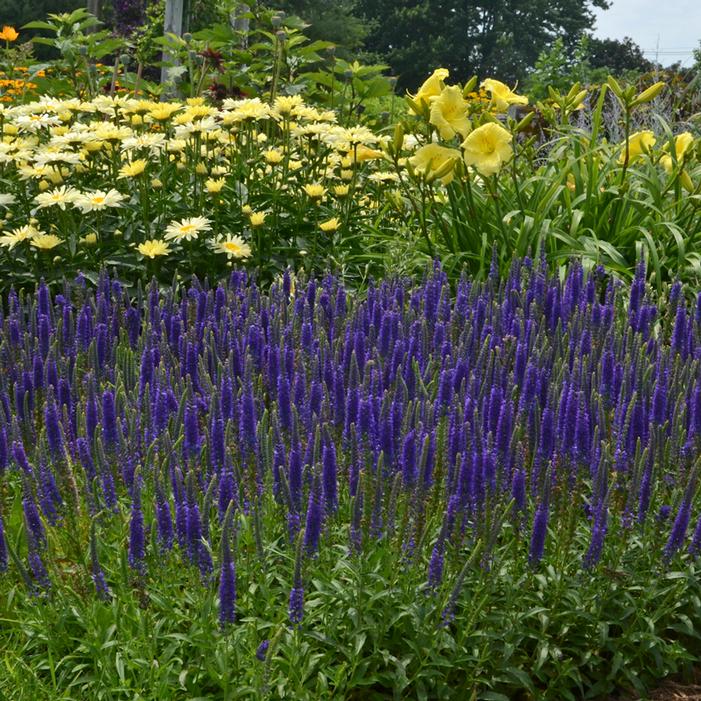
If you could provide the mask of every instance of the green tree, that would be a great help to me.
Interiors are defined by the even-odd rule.
[[[359,0],[358,9],[370,22],[371,30],[366,40],[366,47],[392,66],[402,88],[414,88],[437,66],[447,67],[456,78],[463,78],[475,73],[485,77],[490,75],[507,82],[523,79],[542,51],[562,35],[573,46],[585,31],[592,28],[594,20],[593,7],[608,8],[608,0]]]
[[[609,39],[600,39],[591,36],[588,41],[587,58],[589,65],[593,68],[604,68],[614,75],[621,76],[628,72],[644,73],[653,70],[654,64],[646,58],[640,46],[629,37],[625,37],[623,40]]]
[[[356,0],[338,0],[331,2],[324,0],[279,0],[269,4],[290,14],[299,16],[310,25],[304,32],[312,40],[330,41],[340,46],[340,53],[349,57],[351,52],[361,47],[364,39],[368,32],[368,25],[357,13]]]

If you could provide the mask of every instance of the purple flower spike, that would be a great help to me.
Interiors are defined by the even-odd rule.
[[[543,557],[549,517],[549,509],[547,501],[543,501],[537,508],[534,518],[529,553],[529,562],[532,567],[536,567],[540,562]]]
[[[131,568],[141,574],[144,572],[145,560],[145,545],[144,522],[143,513],[141,507],[141,493],[140,478],[137,473],[134,485],[132,500],[129,535],[128,561]]]
[[[266,658],[270,644],[270,639],[266,639],[261,642],[256,651],[256,657],[259,661],[264,662],[266,661]]]

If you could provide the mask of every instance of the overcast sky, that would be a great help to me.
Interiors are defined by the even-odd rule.
[[[691,50],[698,47],[701,36],[701,0],[612,0],[610,10],[596,10],[597,19],[595,31],[595,35],[604,38],[622,39],[629,35],[644,51],[648,59],[655,60],[655,52],[659,48],[659,60],[664,65],[680,60],[689,65],[692,61]]]

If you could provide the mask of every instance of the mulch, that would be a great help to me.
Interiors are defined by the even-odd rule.
[[[644,701],[701,701],[701,668],[693,673],[693,679],[688,682],[682,682],[669,679],[664,681],[648,696],[644,697]],[[617,701],[643,701],[639,696],[630,695],[617,698]]]
[[[701,685],[690,685],[678,684],[673,682],[669,682],[664,684],[652,693],[649,697],[650,701],[673,701],[671,700],[701,701]]]

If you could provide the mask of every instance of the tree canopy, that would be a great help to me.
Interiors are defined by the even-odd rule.
[[[647,72],[653,69],[654,64],[646,58],[639,45],[634,42],[630,37],[626,37],[622,40],[610,39],[599,39],[591,36],[588,43],[588,61],[592,68],[605,68],[610,72],[616,75],[621,75],[627,71]]]
[[[305,30],[305,34],[314,40],[319,39],[336,43],[346,52],[350,52],[361,47],[369,29],[368,23],[359,16],[356,0],[337,0],[333,2],[314,0],[278,0],[269,4],[278,9],[283,10],[289,14],[298,15],[311,25]]]
[[[584,31],[592,28],[594,21],[593,7],[608,8],[608,0],[359,0],[358,9],[371,23],[371,29],[365,43],[367,49],[380,55],[396,72],[401,87],[414,88],[437,66],[447,67],[456,77],[477,74],[483,77],[497,74],[501,80],[514,81],[524,78],[529,68],[533,66],[541,51],[561,35],[574,44]]]

